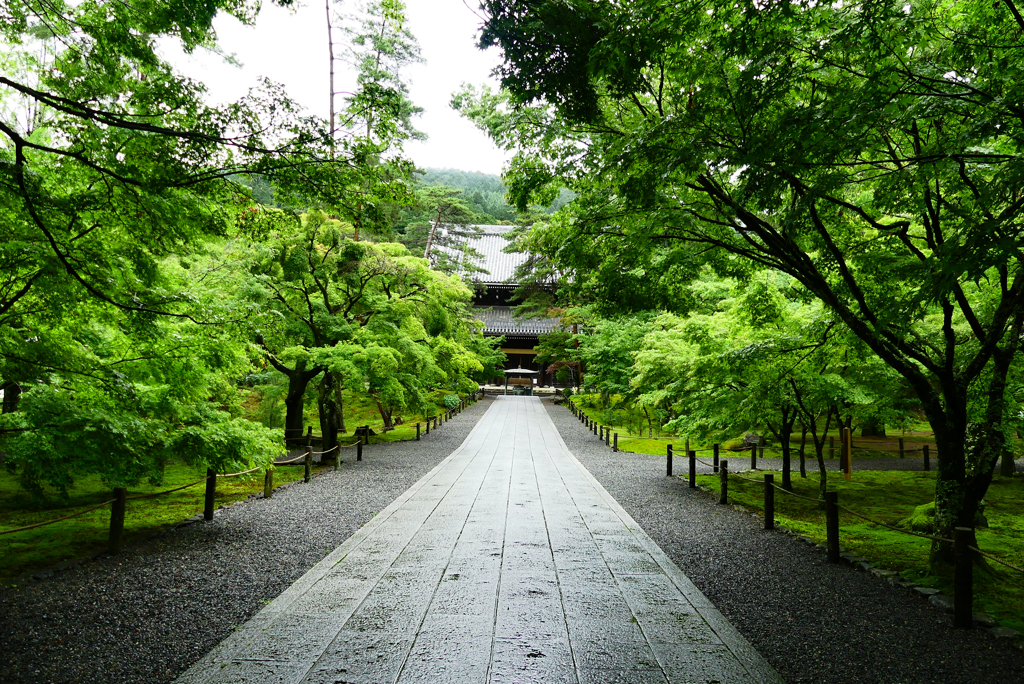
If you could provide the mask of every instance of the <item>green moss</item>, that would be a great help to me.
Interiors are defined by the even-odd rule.
[[[899,526],[913,531],[925,533],[932,533],[934,529],[935,513],[935,503],[933,501],[916,507],[911,515],[901,521]]]

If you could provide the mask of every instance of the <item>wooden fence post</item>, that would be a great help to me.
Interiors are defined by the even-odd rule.
[[[304,461],[304,482],[308,484],[311,480],[312,452],[312,426],[309,426],[307,431],[306,440],[306,453]]]
[[[213,520],[214,510],[214,500],[216,489],[216,472],[212,469],[208,467],[205,491],[204,510],[204,520],[209,521]]]
[[[120,552],[124,525],[126,506],[126,488],[114,488],[114,500],[111,507],[111,514],[108,541],[108,553],[111,555],[116,555]]]
[[[844,479],[848,481],[851,479],[852,469],[852,431],[848,428],[843,428],[842,439],[842,457],[840,465],[844,475]]]
[[[265,470],[264,493],[264,498],[268,499],[272,497],[273,487],[273,467],[269,467]]]
[[[827,539],[826,543],[827,551],[827,558],[830,563],[839,563],[841,559],[840,555],[839,534],[839,525],[838,492],[834,491],[825,491],[825,498],[826,530]]]
[[[955,561],[954,580],[954,616],[953,623],[955,628],[970,629],[973,625],[973,554],[970,548],[972,536],[972,529],[958,526],[954,531],[954,557]]]
[[[923,456],[923,467],[924,471],[930,471],[930,449],[929,445],[925,444],[922,448]]]
[[[611,433],[611,429],[610,427],[606,427],[605,434],[605,444],[606,446],[610,446]]]
[[[764,529],[769,530],[774,529],[774,474],[770,473],[766,473],[764,477]]]
[[[689,471],[689,488],[696,488],[696,453],[693,449],[688,451]]]
[[[416,425],[416,441],[420,441],[421,436],[420,431],[421,431],[421,427],[419,422],[417,422]]]
[[[728,459],[724,459],[720,461],[720,469],[719,473],[720,477],[720,489],[719,504],[728,504]]]
[[[362,461],[362,456],[363,444],[361,436],[357,442],[357,456],[356,461]]]
[[[757,470],[757,445],[751,447],[751,459],[750,466],[752,470]]]
[[[901,459],[905,458],[905,452],[904,437],[898,438],[899,458]]]
[[[613,452],[618,452],[618,437],[619,437],[618,433],[614,433],[613,444]]]
[[[673,473],[673,447],[671,444],[667,444],[667,455],[666,476],[671,477]]]
[[[720,456],[719,449],[719,444],[713,444],[713,473],[719,473],[719,460]]]

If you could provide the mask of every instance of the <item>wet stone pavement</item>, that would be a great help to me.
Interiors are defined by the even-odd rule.
[[[503,397],[494,403],[458,449],[180,678],[179,684],[362,684],[391,682],[622,683],[676,682],[701,683],[781,682],[780,678],[569,452],[539,399]]]

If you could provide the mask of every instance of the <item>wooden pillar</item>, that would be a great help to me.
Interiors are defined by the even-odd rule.
[[[214,501],[216,489],[216,473],[212,468],[207,468],[207,477],[205,487],[204,512],[204,520],[211,521],[214,516]]]
[[[122,539],[126,508],[126,488],[114,488],[114,500],[111,507],[111,514],[108,541],[108,553],[111,555],[117,555],[121,549]]]
[[[842,435],[842,449],[841,468],[843,471],[844,479],[848,481],[851,479],[852,471],[852,430],[844,427]]]

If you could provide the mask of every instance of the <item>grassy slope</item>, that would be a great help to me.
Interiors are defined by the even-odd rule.
[[[877,520],[890,524],[910,516],[914,508],[934,499],[934,473],[857,471],[849,483],[838,477],[829,477],[828,488],[839,492],[840,505]],[[840,542],[843,547],[885,568],[898,571],[904,576],[952,595],[952,578],[931,575],[928,561],[931,541],[886,529],[841,512]],[[1024,508],[1024,480],[996,477],[986,498],[986,514],[990,527],[977,529],[980,548],[1018,566],[1024,566],[1024,521],[1019,514]],[[991,577],[975,577],[975,602],[978,610],[984,610],[1008,627],[1024,631],[1024,577],[1006,568]],[[816,501],[806,501],[775,490],[776,522],[824,544],[825,538],[824,515]],[[763,485],[731,477],[729,484],[729,501],[763,513]],[[817,499],[819,483],[815,472],[806,479],[794,478],[794,492]],[[700,475],[698,481],[713,491],[719,492],[719,478],[712,475]],[[763,481],[763,473],[749,472],[744,476]]]
[[[406,414],[402,416],[403,422],[390,431],[383,433],[383,421],[375,403],[369,395],[346,391],[344,395],[344,414],[346,431],[342,436],[342,443],[353,443],[355,427],[369,425],[374,433],[370,442],[396,441],[414,439],[416,422],[424,424],[426,419],[422,413]],[[265,414],[261,416],[259,409],[260,399],[256,391],[245,391],[246,396],[243,405],[247,418],[267,424],[271,427],[280,427],[283,423],[283,406],[278,406],[272,420],[267,421]],[[304,413],[304,424],[313,427],[314,434],[320,435],[319,419],[315,403],[307,401]],[[441,414],[446,410],[443,404],[443,397],[449,392],[439,391],[434,394],[436,406],[433,412],[427,411],[432,416]],[[311,390],[309,396],[313,396]]]

